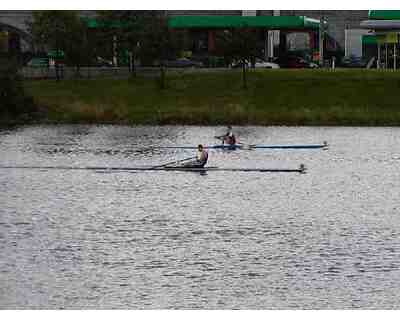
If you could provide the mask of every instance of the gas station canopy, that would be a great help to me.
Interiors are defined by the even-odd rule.
[[[301,29],[318,30],[320,25],[320,20],[310,18],[303,16],[176,16],[168,18],[168,26],[171,28],[211,28],[215,29],[230,28],[241,28],[245,27],[256,28],[263,28],[272,30],[276,29],[285,30]]]
[[[400,10],[370,10],[368,14],[368,19],[375,20],[399,20],[400,18]]]

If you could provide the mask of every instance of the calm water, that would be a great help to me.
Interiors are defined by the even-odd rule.
[[[309,169],[308,174],[274,173],[211,172],[206,175],[181,172],[115,172],[56,170],[0,169],[0,308],[192,308],[289,309],[354,308],[391,309],[400,307],[400,128],[339,128],[244,127],[236,129],[241,141],[252,143],[320,143],[326,139],[331,145],[329,150],[210,152],[209,164],[230,167],[296,167],[303,162]],[[0,165],[67,166],[127,166],[157,164],[193,155],[191,151],[173,150],[153,150],[150,146],[214,143],[213,136],[223,132],[223,127],[136,127],[114,126],[33,126],[0,131]]]

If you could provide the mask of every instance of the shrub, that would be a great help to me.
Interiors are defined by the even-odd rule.
[[[36,111],[32,97],[26,95],[24,90],[22,78],[19,76],[16,62],[12,58],[6,57],[0,57],[0,115],[3,116],[17,117],[24,114],[28,114]]]

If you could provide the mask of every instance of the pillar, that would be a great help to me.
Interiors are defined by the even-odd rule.
[[[378,40],[377,47],[377,69],[380,69],[381,63],[381,45]]]
[[[211,53],[215,51],[215,31],[213,30],[209,30],[208,33],[208,52]]]
[[[309,37],[309,48],[312,50],[316,48],[315,33],[316,32],[311,31],[309,33],[308,31]]]
[[[287,39],[286,32],[282,31],[280,31],[279,38],[279,56],[281,56],[285,53],[287,53]]]
[[[385,46],[385,69],[388,69],[388,55],[389,57],[388,50],[388,44],[386,41]]]
[[[117,67],[118,66],[117,53],[117,37],[115,34],[113,37],[113,63],[114,67]]]

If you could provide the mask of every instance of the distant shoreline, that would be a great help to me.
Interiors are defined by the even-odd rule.
[[[72,124],[76,123],[95,124],[162,125],[220,125],[225,124],[244,125],[331,126],[400,126],[400,72],[369,70],[253,70],[248,73],[248,89],[242,89],[241,72],[236,70],[216,73],[185,73],[181,74],[170,72],[167,76],[168,89],[160,90],[157,86],[157,79],[142,77],[128,79],[63,80],[58,83],[54,80],[25,81],[26,92],[33,96],[35,103],[40,109],[40,117],[32,120],[33,123]]]

